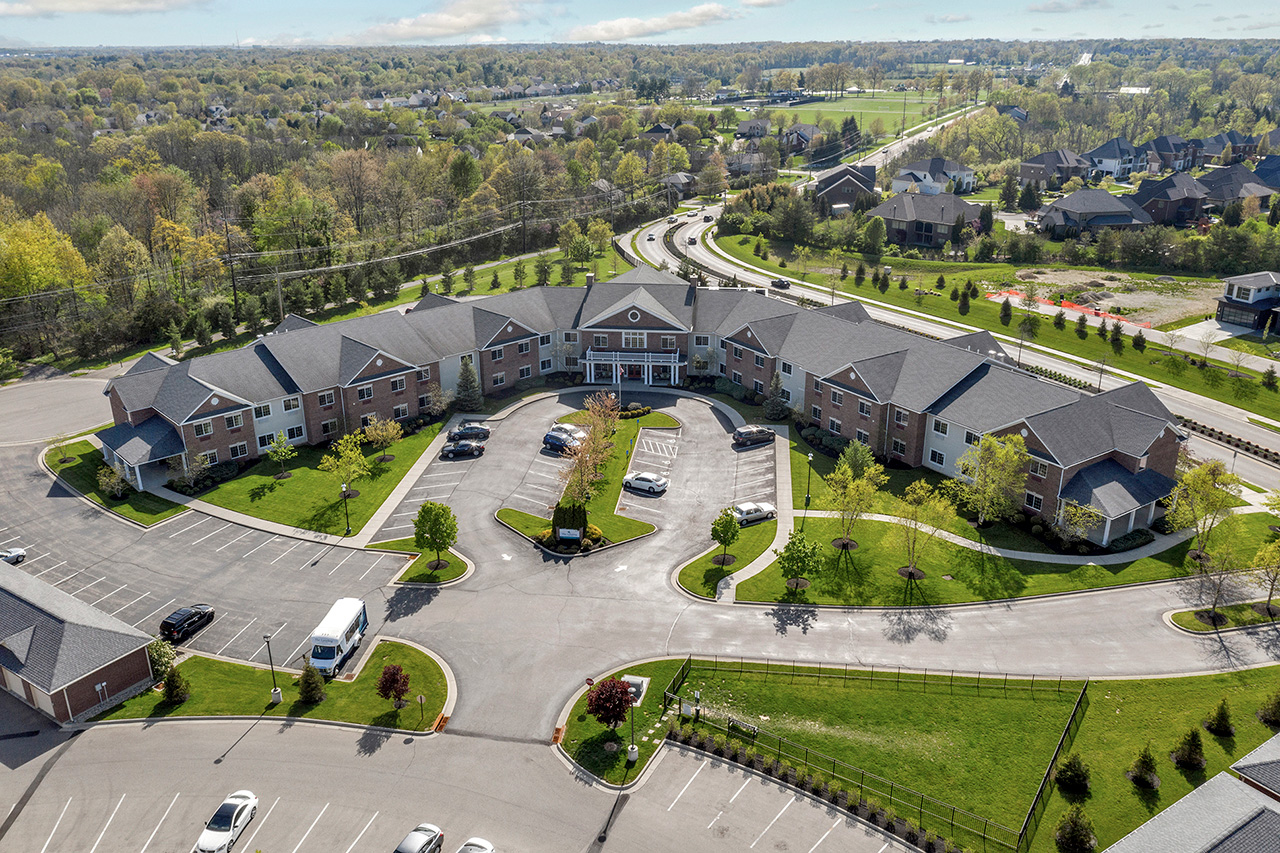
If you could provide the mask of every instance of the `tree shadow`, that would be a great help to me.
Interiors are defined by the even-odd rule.
[[[386,621],[393,622],[412,616],[431,603],[439,593],[439,587],[417,587],[397,586],[393,592],[385,598]]]
[[[1220,735],[1209,732],[1210,735],[1227,756],[1234,756],[1236,753],[1236,738],[1234,733],[1227,735]]]
[[[790,628],[798,628],[802,634],[806,634],[816,620],[818,614],[816,607],[810,604],[790,603],[803,600],[804,595],[803,591],[788,590],[782,603],[770,610],[766,610],[766,615],[773,619],[776,633],[781,636],[785,636]]]
[[[879,590],[874,581],[873,573],[869,570],[869,559],[860,559],[852,552],[837,549],[833,549],[833,553],[826,554],[813,580],[816,588],[826,595],[851,604],[860,605],[872,604],[876,599]]]
[[[1239,634],[1216,631],[1196,636],[1194,641],[1200,649],[1208,666],[1216,670],[1237,669],[1250,663],[1251,659],[1246,653],[1246,637]]]
[[[275,491],[280,481],[273,479],[268,482],[257,485],[250,489],[248,494],[251,502],[256,502],[262,500],[270,494]]]
[[[1020,597],[1026,586],[1026,577],[1011,563],[1001,558],[971,549],[958,549],[964,552],[953,555],[954,575],[972,592],[981,599],[990,600]]]
[[[364,730],[357,742],[356,751],[359,756],[371,756],[378,752],[392,737],[392,732],[369,727]],[[399,712],[395,710],[389,710],[375,717],[371,722],[371,726],[383,727],[385,729],[391,729],[399,727]]]
[[[914,642],[916,638],[921,636],[938,643],[946,641],[953,621],[951,615],[945,611],[926,606],[919,607],[903,607],[884,611],[881,615],[886,639],[896,644],[905,645]]]
[[[1154,814],[1161,809],[1160,800],[1161,799],[1158,787],[1148,787],[1132,785],[1132,789],[1135,796],[1142,805],[1149,815]]]
[[[626,760],[626,749],[622,737],[616,729],[606,729],[583,741],[572,753],[574,760],[585,769],[599,777],[603,777],[607,773]],[[617,748],[611,751],[605,747],[610,743],[615,744]]]
[[[301,521],[298,526],[306,529],[323,531],[338,528],[340,524],[345,529],[345,515],[342,505],[343,501],[340,497],[322,505]]]

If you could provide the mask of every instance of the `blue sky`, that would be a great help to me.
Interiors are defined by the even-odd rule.
[[[1182,1],[1151,7],[1101,0],[979,0],[947,5],[889,0],[695,0],[685,3],[590,0],[379,0],[370,4],[321,0],[0,0],[0,44],[26,46],[293,44],[447,44],[490,42],[592,41],[666,43],[849,39],[867,41],[907,39],[1134,37],[1273,37],[1280,33],[1280,23],[1270,16],[1245,15],[1219,3]]]

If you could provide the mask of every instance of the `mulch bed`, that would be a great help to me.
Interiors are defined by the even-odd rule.
[[[375,462],[385,464],[395,460],[396,456],[392,454],[384,454],[376,457]]]
[[[921,570],[917,568],[908,566],[898,568],[897,573],[905,579],[918,581],[925,577],[925,573]]]
[[[1194,613],[1196,619],[1203,624],[1216,628],[1225,625],[1227,621],[1227,617],[1223,613],[1204,610],[1199,610]]]
[[[360,492],[357,490],[348,490],[345,492],[340,494],[340,497],[346,499],[352,499],[356,498],[360,496]]]
[[[729,554],[718,554],[712,557],[711,563],[716,566],[725,566],[732,565],[736,560],[736,556]]]
[[[831,544],[835,549],[845,551],[852,551],[857,550],[858,544],[856,541],[842,537],[831,540]]]
[[[1280,605],[1268,604],[1264,602],[1258,602],[1251,606],[1255,613],[1265,618],[1274,619],[1280,617]]]
[[[426,565],[427,570],[430,572],[436,572],[444,569],[449,566],[449,562],[446,560],[431,560]]]
[[[293,472],[287,471],[273,474],[273,478],[277,480],[282,480],[287,479],[293,476]]]
[[[786,585],[788,589],[797,590],[802,590],[808,588],[810,585],[810,581],[804,578],[791,578],[786,581]]]

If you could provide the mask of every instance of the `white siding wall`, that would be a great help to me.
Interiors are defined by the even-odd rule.
[[[461,364],[461,356],[443,357],[440,362],[440,375],[437,379],[443,390],[456,390]],[[473,366],[479,376],[478,359],[476,353],[471,353]]]
[[[291,411],[286,412],[284,408],[284,397],[262,402],[269,403],[271,408],[270,417],[261,419],[255,418],[254,423],[255,437],[251,446],[257,447],[257,436],[266,435],[275,436],[278,432],[283,432],[287,435],[290,427],[302,427],[302,437],[291,440],[290,444],[303,444],[307,442],[304,412],[301,406],[301,395],[293,395],[299,402],[299,407]]]
[[[934,423],[937,419],[930,415],[926,427],[924,443],[923,466],[952,477],[956,476],[955,462],[970,448],[964,440],[967,427],[952,421],[947,421],[947,435],[944,436],[934,431]],[[930,451],[935,449],[945,454],[945,465],[939,466],[930,460]]]

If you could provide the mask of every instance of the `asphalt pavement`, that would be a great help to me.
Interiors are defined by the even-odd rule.
[[[101,379],[81,378],[58,378],[45,380],[17,382],[5,388],[0,413],[0,446],[16,445],[42,441],[63,433],[69,435],[112,422],[112,415],[109,401],[103,393],[107,381]]]

